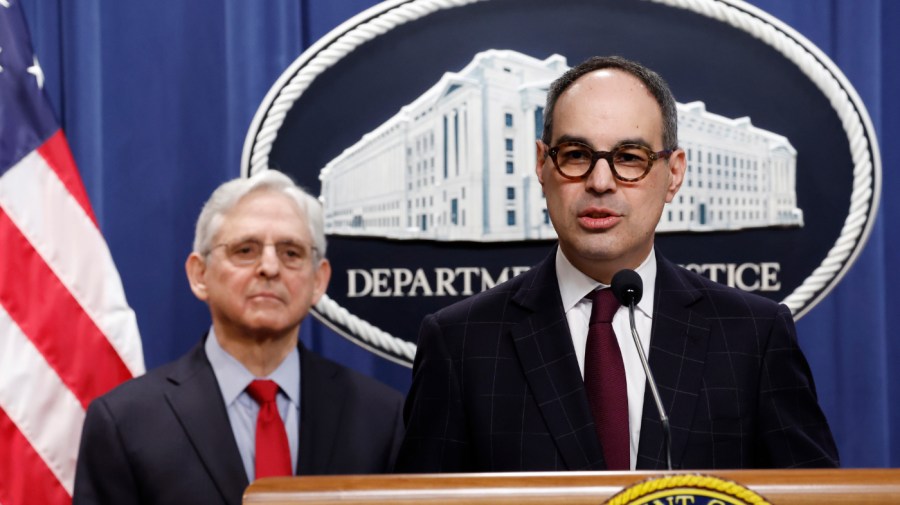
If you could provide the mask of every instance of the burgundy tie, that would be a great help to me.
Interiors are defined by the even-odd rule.
[[[603,450],[607,468],[611,470],[630,470],[630,456],[628,403],[625,371],[622,357],[611,322],[619,304],[609,288],[590,293],[593,303],[589,325],[585,356],[585,385],[598,436]]]
[[[247,388],[247,392],[261,407],[257,418],[255,450],[255,468],[256,478],[276,476],[289,476],[293,475],[289,445],[284,424],[278,410],[276,400],[278,386],[273,380],[254,380]]]

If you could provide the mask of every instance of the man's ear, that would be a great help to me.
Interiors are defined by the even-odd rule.
[[[545,150],[546,147],[542,140],[538,139],[536,142],[536,175],[540,183],[543,185],[543,167],[545,163],[547,154]]]
[[[686,171],[687,164],[685,151],[681,149],[677,149],[670,157],[668,161],[669,174],[666,198],[666,203],[670,203],[674,198],[683,183]]]
[[[315,305],[326,291],[331,275],[332,271],[330,263],[327,259],[321,259],[315,273],[314,284],[315,282],[312,304]]]
[[[185,268],[188,280],[192,291],[199,300],[207,301],[208,297],[208,293],[205,276],[207,266],[205,258],[196,252],[192,252],[188,257],[185,264]]]

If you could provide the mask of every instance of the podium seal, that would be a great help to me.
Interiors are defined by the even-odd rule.
[[[615,495],[604,503],[608,505],[769,505],[768,501],[756,493],[737,483],[712,476],[693,474],[682,474],[649,479],[630,486]]]

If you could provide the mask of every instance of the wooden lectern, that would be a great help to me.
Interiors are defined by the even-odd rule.
[[[690,474],[708,475],[735,482],[760,495],[772,505],[821,504],[877,504],[900,503],[900,469],[826,469],[820,470],[761,470],[650,472],[576,472],[552,473],[448,474],[336,476],[261,479],[251,484],[245,492],[243,504],[247,505],[346,504],[362,504],[375,505],[400,503],[406,505],[465,504],[521,505],[530,504],[561,505],[599,505],[625,488],[654,477]]]

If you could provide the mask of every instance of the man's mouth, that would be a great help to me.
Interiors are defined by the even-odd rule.
[[[256,299],[268,299],[277,300],[281,299],[274,293],[270,292],[259,292],[261,293],[256,293],[252,295],[251,294],[251,298]]]
[[[591,230],[603,230],[611,228],[620,222],[622,217],[621,215],[608,209],[596,208],[590,208],[578,214],[578,220],[582,227]]]

